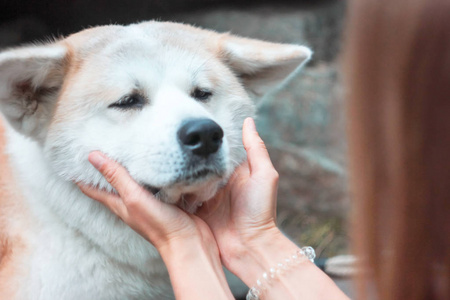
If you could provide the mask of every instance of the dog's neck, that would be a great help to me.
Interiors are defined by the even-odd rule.
[[[36,226],[41,226],[49,239],[62,239],[74,233],[85,240],[84,246],[97,248],[99,253],[103,252],[104,254],[120,263],[131,265],[145,272],[149,272],[147,262],[159,257],[157,251],[146,241],[127,226],[101,204],[85,196],[73,182],[66,181],[54,173],[47,162],[41,147],[34,141],[25,138],[9,127],[7,131],[8,139],[8,150],[15,177],[23,194],[25,200],[37,222]]]

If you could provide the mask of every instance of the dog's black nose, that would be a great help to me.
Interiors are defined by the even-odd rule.
[[[224,134],[222,128],[215,122],[210,119],[192,119],[185,122],[178,131],[178,137],[182,147],[196,155],[206,157],[211,154],[217,152],[222,143],[222,139]]]

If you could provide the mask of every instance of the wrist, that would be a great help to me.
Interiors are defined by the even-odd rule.
[[[227,268],[242,280],[250,287],[262,274],[275,266],[280,262],[294,253],[298,250],[298,246],[287,238],[277,227],[265,231],[263,235],[256,236],[240,246],[233,255],[229,255],[224,263]]]
[[[217,247],[215,243],[207,243],[200,238],[193,238],[191,239],[181,239],[175,240],[167,244],[162,248],[158,249],[168,270],[170,278],[174,291],[176,299],[233,299],[226,280],[222,267]],[[207,281],[207,286],[204,285]]]
[[[216,243],[213,241],[206,241],[200,236],[192,236],[187,238],[174,238],[157,248],[163,260],[168,267],[172,264],[176,264],[178,262],[187,261],[191,261],[200,255],[200,254],[206,257],[210,257],[212,261],[216,259],[220,262],[219,252]]]
[[[336,299],[349,300],[339,289],[327,275],[305,257],[301,258],[298,255],[299,247],[292,242],[277,229],[270,232],[266,235],[262,236],[247,243],[247,247],[231,260],[227,268],[242,280],[249,288],[256,287],[263,288],[258,284],[258,280],[268,289],[264,291],[264,299]],[[267,282],[264,275],[270,276]],[[285,265],[280,267],[279,263]],[[272,277],[274,270],[275,272],[274,277]],[[293,255],[297,255],[295,259]],[[289,258],[289,262],[285,260]]]

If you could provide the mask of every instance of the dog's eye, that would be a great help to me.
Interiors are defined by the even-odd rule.
[[[207,101],[212,96],[212,92],[209,91],[204,89],[196,88],[192,93],[192,97],[200,101]]]
[[[144,105],[146,103],[146,99],[141,95],[136,93],[136,94],[127,95],[123,97],[118,101],[108,106],[108,108],[130,109],[141,109]]]

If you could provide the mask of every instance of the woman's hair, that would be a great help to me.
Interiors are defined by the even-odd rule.
[[[353,222],[355,250],[362,263],[363,275],[358,285],[359,299],[368,299],[370,294],[384,300],[450,299],[450,0],[354,0],[349,2],[349,10],[344,57],[348,98],[350,165],[352,186],[351,190],[355,205]]]

